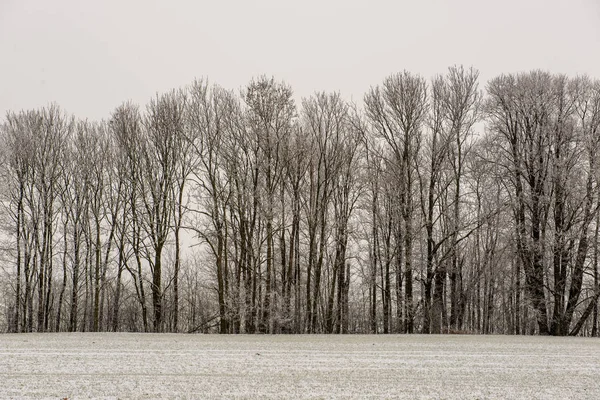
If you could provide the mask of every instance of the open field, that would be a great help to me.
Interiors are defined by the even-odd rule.
[[[600,341],[596,339],[540,337],[479,336],[237,336],[154,334],[21,334],[17,335],[0,335],[0,397],[7,398],[180,398],[371,398],[550,399],[600,399]]]

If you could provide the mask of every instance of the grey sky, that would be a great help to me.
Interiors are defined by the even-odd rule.
[[[391,73],[405,69],[419,73],[428,78],[454,64],[472,65],[481,71],[482,83],[501,72],[513,72],[538,68],[575,75],[584,72],[600,79],[600,0],[415,0],[405,1],[303,0],[222,1],[76,0],[0,0],[0,116],[7,111],[39,107],[54,101],[78,117],[96,119],[108,117],[113,108],[128,99],[143,104],[155,93],[188,84],[196,77],[205,77],[225,87],[237,89],[259,74],[273,75],[291,84],[299,98],[320,90],[340,90],[345,97],[361,100],[365,91]]]

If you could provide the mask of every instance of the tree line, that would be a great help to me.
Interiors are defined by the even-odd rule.
[[[597,159],[600,146],[600,81],[585,76],[571,77],[540,71],[499,75],[480,89],[477,69],[454,66],[430,80],[408,71],[393,74],[369,90],[360,104],[348,102],[338,93],[318,92],[296,104],[291,86],[266,76],[257,77],[239,91],[228,90],[204,80],[155,96],[143,108],[128,101],[114,109],[107,120],[96,122],[77,119],[54,104],[40,109],[7,113],[0,127],[0,180],[3,266],[0,277],[0,327],[9,332],[100,331],[263,333],[445,333],[598,335],[598,276],[600,173]]]

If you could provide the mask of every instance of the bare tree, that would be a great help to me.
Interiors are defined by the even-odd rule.
[[[499,149],[506,158],[505,164],[509,173],[517,228],[517,249],[526,275],[526,287],[537,316],[539,334],[564,335],[577,332],[579,323],[590,315],[583,313],[572,331],[569,330],[581,291],[589,244],[588,237],[589,227],[598,209],[594,179],[596,143],[594,132],[598,126],[594,124],[581,124],[575,117],[576,105],[593,104],[590,98],[591,91],[581,91],[578,82],[569,82],[565,76],[555,76],[539,71],[524,74],[500,76],[488,84],[489,97],[487,107],[493,130],[500,136]],[[549,276],[546,271],[551,258],[553,274]],[[593,120],[591,109],[584,119],[589,117]],[[549,293],[545,289],[548,284],[552,287]],[[548,259],[547,251],[553,255]]]
[[[403,223],[404,252],[405,314],[404,328],[407,333],[412,333],[414,329],[413,274],[413,251],[414,231],[413,220],[414,208],[415,172],[421,141],[421,137],[428,109],[426,83],[424,79],[419,76],[413,75],[405,72],[392,75],[385,79],[382,86],[373,88],[365,97],[366,113],[371,122],[375,134],[386,142],[393,154],[393,165],[397,172],[401,208]]]
[[[5,186],[4,193],[6,197],[1,202],[15,228],[8,231],[15,242],[15,265],[16,273],[13,326],[9,328],[14,332],[31,331],[32,327],[32,302],[31,289],[34,269],[31,265],[31,246],[30,241],[32,225],[32,215],[29,208],[33,200],[33,179],[35,175],[34,156],[35,147],[34,136],[42,117],[36,112],[23,112],[18,114],[12,113],[7,114],[7,120],[2,127],[2,147],[5,152],[6,160],[2,175],[2,181]],[[23,289],[22,279],[25,280]]]
[[[231,93],[217,86],[211,87],[204,81],[197,81],[189,88],[190,96],[188,107],[188,115],[194,155],[198,161],[198,168],[193,170],[196,192],[203,209],[200,213],[200,220],[207,216],[209,225],[202,228],[198,227],[194,229],[203,242],[207,244],[215,260],[220,333],[228,333],[230,326],[229,312],[227,302],[228,293],[227,246],[227,209],[230,202],[232,181],[227,179],[227,140],[226,135],[231,127],[233,115],[239,112],[237,103]]]
[[[292,122],[296,112],[294,102],[292,97],[293,93],[290,87],[273,79],[263,76],[251,82],[245,90],[244,96],[247,107],[247,116],[250,130],[254,137],[260,150],[258,163],[264,184],[264,196],[261,200],[262,212],[265,218],[266,238],[266,279],[265,296],[260,331],[272,333],[274,328],[272,317],[274,310],[274,300],[276,280],[275,257],[275,200],[282,176],[281,157],[283,141],[291,132]]]
[[[150,241],[150,248],[152,253],[148,258],[152,274],[153,330],[158,332],[163,330],[163,287],[162,283],[163,267],[163,251],[171,231],[174,199],[173,198],[173,188],[176,182],[177,164],[177,143],[181,141],[185,134],[185,106],[186,100],[184,92],[172,92],[158,96],[148,104],[146,117],[144,121],[145,131],[145,140],[141,143],[140,150],[143,162],[139,183],[143,193],[142,200],[145,209],[144,218],[144,229]]]
[[[147,332],[148,328],[145,279],[142,267],[143,238],[142,233],[142,210],[141,197],[142,187],[140,183],[142,163],[139,146],[143,144],[141,116],[137,107],[130,103],[124,103],[113,112],[111,120],[111,129],[116,142],[121,150],[120,166],[124,171],[125,175],[124,196],[125,205],[123,209],[119,244],[119,259],[128,271],[133,279],[137,298],[141,306],[142,314],[143,330]],[[131,259],[126,255],[125,242],[133,254],[135,266],[130,265]]]

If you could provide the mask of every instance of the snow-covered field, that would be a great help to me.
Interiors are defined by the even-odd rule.
[[[600,340],[583,338],[487,336],[239,336],[152,334],[22,334],[18,335],[0,335],[0,398],[227,398],[287,399],[296,398],[372,398],[539,399],[600,399]]]

